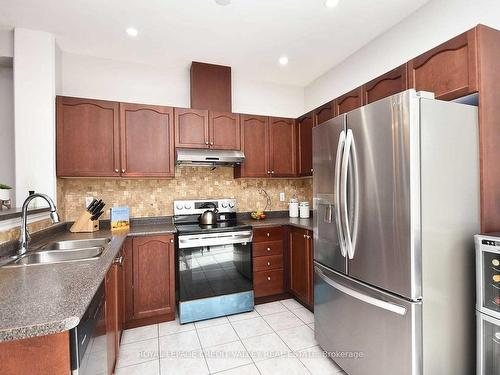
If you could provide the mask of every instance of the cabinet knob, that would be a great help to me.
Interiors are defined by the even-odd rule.
[[[270,252],[271,250],[270,246],[269,248],[268,246],[267,251]]]
[[[268,260],[267,265],[268,267],[272,265],[271,264]]]
[[[306,238],[306,235],[304,233],[303,238]]]
[[[125,173],[125,169],[122,169],[121,172],[124,173]]]
[[[313,172],[314,171],[312,167],[310,171]]]
[[[271,174],[271,172],[269,171],[267,171],[267,174]]]
[[[267,278],[268,281],[271,281],[271,277],[269,275]]]
[[[174,239],[170,239],[170,242],[173,243],[174,243]]]
[[[119,256],[121,257],[115,258],[114,263],[119,265],[120,266],[124,265],[123,264],[123,256]]]
[[[119,173],[119,169],[115,169],[115,173]]]
[[[214,142],[210,142],[210,145],[214,145]]]
[[[271,174],[274,174],[276,172],[272,171],[271,170]]]
[[[204,143],[207,145],[209,145],[209,142],[207,141]]]

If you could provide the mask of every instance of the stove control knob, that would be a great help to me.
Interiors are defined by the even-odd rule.
[[[190,203],[186,203],[184,206],[184,208],[188,210],[191,209],[191,204]]]
[[[222,202],[221,206],[223,207],[221,208],[227,208],[228,207],[228,203],[226,202]]]
[[[176,209],[181,210],[183,209],[183,204],[181,203],[177,203],[176,205]]]
[[[229,206],[230,208],[234,208],[235,207],[235,203],[233,202],[229,202]]]

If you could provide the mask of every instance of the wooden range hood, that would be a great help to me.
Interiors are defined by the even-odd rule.
[[[191,108],[223,112],[232,112],[231,79],[231,67],[197,62],[192,62],[190,71],[191,83]]]

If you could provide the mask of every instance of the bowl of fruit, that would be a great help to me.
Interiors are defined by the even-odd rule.
[[[253,211],[255,212],[251,212],[251,218],[255,220],[262,220],[266,218],[266,213],[265,215],[264,211]]]

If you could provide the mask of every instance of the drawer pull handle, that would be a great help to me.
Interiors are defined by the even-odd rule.
[[[267,266],[271,266],[271,264],[268,260],[267,265]]]
[[[271,250],[270,246],[269,248],[268,246],[267,251],[270,252]]]
[[[268,281],[271,281],[271,277],[269,275],[267,278]]]

